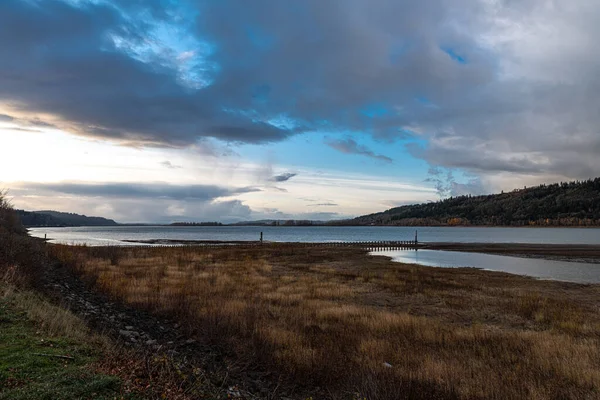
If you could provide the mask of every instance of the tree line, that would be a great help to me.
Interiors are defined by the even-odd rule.
[[[435,202],[398,207],[382,212],[360,217],[339,223],[343,225],[383,225],[416,226],[434,225],[447,226],[600,226],[600,178],[582,181],[564,182],[514,190],[510,192],[489,195],[452,197]]]

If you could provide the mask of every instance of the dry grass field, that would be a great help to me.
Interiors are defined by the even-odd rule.
[[[336,248],[300,248],[293,245],[265,245],[261,247],[204,248],[200,247],[162,248],[95,248],[51,245],[53,255],[74,269],[94,287],[125,303],[159,314],[174,317],[196,340],[225,347],[248,367],[259,366],[281,374],[285,382],[308,388],[325,388],[331,398],[391,399],[404,398],[427,399],[600,399],[600,287],[537,280],[505,274],[471,269],[441,269],[394,263],[383,257],[373,257],[358,249]]]

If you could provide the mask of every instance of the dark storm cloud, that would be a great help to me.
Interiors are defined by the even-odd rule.
[[[201,15],[195,25],[197,39],[209,43],[214,49],[203,64],[202,72],[211,85],[197,90],[182,85],[173,66],[160,62],[141,62],[129,53],[157,39],[150,36],[154,23],[174,23],[173,2],[114,1],[110,3],[81,2],[79,7],[60,1],[40,0],[36,2],[5,0],[0,5],[0,100],[15,106],[15,112],[52,114],[57,120],[51,122],[71,131],[128,142],[180,146],[193,143],[200,137],[210,136],[229,141],[260,142],[281,140],[296,132],[318,129],[324,124],[335,129],[365,130],[379,137],[404,136],[397,128],[403,120],[390,116],[372,120],[360,111],[374,102],[394,108],[402,102],[411,102],[416,95],[425,96],[437,86],[449,92],[487,79],[489,72],[477,67],[459,67],[437,44],[438,33],[468,44],[470,40],[454,32],[443,32],[448,9],[443,0],[426,5],[416,3],[379,0],[372,4],[357,0],[324,2],[313,0],[295,4],[260,0],[251,4],[228,1],[180,1]],[[293,128],[279,128],[265,122],[286,114],[293,122]],[[474,62],[482,58],[463,45],[466,58]],[[115,38],[125,43],[118,47]]]
[[[259,189],[250,187],[236,188],[227,188],[211,185],[172,185],[160,183],[149,183],[145,184],[131,183],[108,183],[96,184],[70,183],[32,183],[19,185],[18,191],[51,192],[61,194],[85,197],[93,197],[127,199],[155,199],[188,200],[211,201],[220,198],[246,193],[260,191]]]
[[[136,143],[161,144],[180,146],[195,143],[199,137],[208,136],[230,141],[240,141],[254,143],[283,139],[291,133],[266,123],[224,111],[224,104],[215,103],[204,91],[194,91],[181,85],[172,69],[157,63],[143,63],[115,46],[115,37],[125,37],[131,43],[143,45],[149,28],[144,22],[124,17],[115,7],[87,3],[80,8],[60,1],[47,1],[29,2],[17,0],[3,0],[0,4],[0,102],[10,105],[9,114],[52,114],[55,120],[49,122],[78,133]]]
[[[39,116],[46,122],[73,132],[137,144],[188,146],[207,136],[227,141],[257,143],[282,140],[293,134],[323,129],[368,134],[380,140],[420,139],[427,146],[411,151],[431,164],[463,169],[486,177],[502,172],[585,177],[600,171],[600,125],[599,94],[600,51],[596,45],[600,32],[600,3],[591,1],[550,2],[546,0],[502,1],[309,0],[293,2],[266,0],[243,2],[232,0],[131,1],[119,0],[97,4],[82,1],[79,6],[56,0],[0,1],[0,111],[18,119]],[[203,83],[197,88],[183,83],[176,62],[181,55],[166,45],[143,61],[132,53],[160,41],[151,35],[157,22],[186,27],[185,35],[210,46],[190,72]],[[355,137],[332,143],[337,150],[390,161],[363,148]],[[182,24],[182,15],[198,15],[197,20]],[[285,115],[289,123],[272,122]]]
[[[326,144],[334,149],[346,154],[354,154],[366,156],[372,158],[389,163],[393,162],[392,158],[382,155],[376,154],[371,150],[365,146],[357,143],[354,139],[350,138],[346,138],[344,139],[336,139],[326,140]]]
[[[285,182],[298,175],[296,174],[298,173],[284,173],[282,174],[273,176],[270,180],[270,181],[275,182]]]
[[[213,57],[224,72],[209,89],[216,97],[227,96],[227,101],[242,109],[250,108],[259,113],[284,113],[295,119],[308,122],[315,129],[325,120],[328,127],[366,131],[382,137],[406,136],[398,129],[413,117],[414,109],[401,118],[393,110],[415,103],[415,97],[428,97],[438,91],[444,91],[449,96],[460,93],[461,87],[476,85],[491,80],[490,64],[479,51],[474,51],[475,41],[447,24],[452,16],[459,22],[468,21],[472,12],[478,9],[477,3],[459,1],[453,3],[456,8],[469,4],[461,13],[453,12],[446,1],[418,2],[379,0],[372,2],[357,0],[307,1],[290,3],[260,0],[250,3],[225,0],[218,3],[198,1],[201,10],[198,25],[199,34],[215,44],[218,50]],[[441,44],[456,45],[472,62],[468,65],[460,65],[439,48]],[[378,118],[370,118],[361,111],[375,103],[390,109]]]
[[[241,108],[249,107],[243,94],[255,90],[260,99],[252,108],[260,112],[281,112],[317,127],[324,121],[324,128],[367,133],[386,140],[418,138],[427,143],[426,150],[416,154],[431,164],[463,169],[485,177],[507,172],[524,175],[582,177],[597,175],[600,170],[600,124],[599,95],[600,51],[596,45],[600,32],[600,3],[591,1],[553,2],[545,0],[503,1],[452,1],[436,0],[425,2],[386,0],[310,0],[294,3],[263,0],[242,3],[232,0],[222,0],[217,4],[200,1],[199,33],[219,46],[214,58],[227,74],[210,89],[230,97]]]

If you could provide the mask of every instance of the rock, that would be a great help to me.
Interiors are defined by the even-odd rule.
[[[128,330],[119,330],[119,334],[122,336],[127,337],[132,337],[136,335],[138,333]]]
[[[126,330],[130,330],[130,331],[134,329],[134,327],[132,326],[126,326],[125,328]]]
[[[384,361],[383,366],[387,368],[392,368],[392,365],[386,362],[385,363]]]
[[[151,345],[155,345],[157,342],[157,340],[147,340],[145,343],[145,344],[150,346]]]
[[[227,394],[229,398],[241,398],[242,396],[241,392],[236,385],[232,387],[229,387],[227,391]]]

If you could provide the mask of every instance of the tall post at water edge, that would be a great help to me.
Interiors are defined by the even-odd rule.
[[[418,243],[418,230],[415,230],[415,245],[419,244]]]
[[[263,242],[263,232],[260,232],[260,241],[262,245]]]

